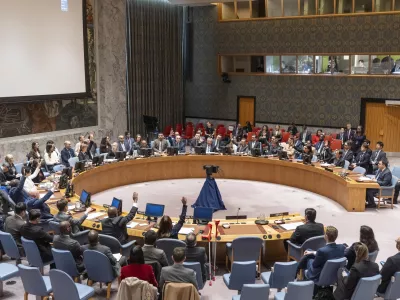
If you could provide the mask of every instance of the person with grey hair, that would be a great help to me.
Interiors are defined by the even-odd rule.
[[[203,282],[206,282],[207,278],[207,266],[206,268],[207,257],[205,248],[197,246],[197,236],[193,233],[189,233],[186,237],[186,261],[189,262],[199,262],[201,267],[202,275]]]

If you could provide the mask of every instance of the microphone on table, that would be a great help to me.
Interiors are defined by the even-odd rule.
[[[237,223],[235,224],[239,224],[238,219],[240,208],[241,207],[238,207],[237,214]]]

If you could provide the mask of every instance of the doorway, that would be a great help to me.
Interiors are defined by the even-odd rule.
[[[237,101],[237,119],[239,123],[243,126],[245,125],[248,120],[252,125],[253,126],[255,126],[255,120],[256,98],[253,96],[238,96]]]

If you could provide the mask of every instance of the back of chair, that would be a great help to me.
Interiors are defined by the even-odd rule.
[[[14,165],[15,168],[18,174],[21,174],[22,169],[23,165],[23,163],[18,163]]]
[[[78,163],[79,159],[78,157],[70,157],[72,158],[68,159],[68,164],[69,162],[70,167],[73,167],[74,168],[77,161]]]
[[[52,252],[53,256],[57,269],[61,270],[66,273],[71,277],[75,277],[79,276],[79,273],[76,266],[76,263],[73,257],[71,252],[66,250],[61,250],[53,248],[52,247]]]
[[[119,241],[119,240],[114,237],[102,234],[99,234],[99,243],[106,246],[110,248],[110,249],[113,254],[122,252],[121,251],[121,245]]]
[[[400,298],[400,272],[396,272],[392,277],[392,279],[387,287],[385,294],[384,299],[388,299],[392,300]]]
[[[379,274],[371,277],[365,277],[360,279],[352,296],[351,300],[373,300],[381,279],[381,274],[380,276]]]
[[[363,175],[366,173],[366,169],[362,167],[358,166],[354,168],[353,171],[353,172],[357,173],[361,173]]]
[[[337,275],[338,269],[345,266],[346,264],[346,259],[344,256],[343,258],[328,260],[324,265],[318,280],[318,282],[316,282],[316,285],[321,286],[329,286],[334,284],[337,280]]]
[[[55,221],[50,221],[49,224],[49,229],[55,233],[53,234],[59,235],[60,233],[60,223]]]
[[[345,162],[344,169],[348,170],[350,163],[349,161],[345,160]]]
[[[58,300],[80,300],[79,294],[76,286],[74,282],[68,274],[60,270],[54,269],[50,270],[49,274],[52,287],[53,290],[54,298]]]
[[[298,281],[296,282],[289,282],[288,285],[287,289],[287,293],[284,299],[287,300],[312,300],[313,296],[314,284],[312,281]]]
[[[240,300],[253,300],[264,299],[268,299],[269,297],[270,286],[267,284],[245,284],[242,289],[241,291],[241,295]]]
[[[259,260],[263,241],[260,237],[238,237],[233,240],[232,245],[232,261],[250,261],[254,260],[257,261]]]
[[[84,245],[88,243],[88,234],[90,230],[83,230],[85,231],[80,231],[74,234],[75,233],[71,233],[71,238],[79,242],[80,245]]]
[[[38,268],[36,267],[31,267],[20,264],[18,266],[19,270],[19,274],[21,278],[24,288],[25,292],[29,293],[30,294],[43,297],[48,295],[45,283],[41,274]]]
[[[164,238],[156,241],[156,248],[162,249],[165,252],[169,265],[173,265],[172,255],[173,251],[176,247],[181,247],[186,248],[186,243],[176,239]]]
[[[376,261],[377,256],[379,252],[379,250],[375,250],[377,251],[374,251],[370,253],[369,253],[368,257],[369,261],[374,262]]]
[[[400,178],[400,167],[394,166],[392,171],[390,172],[392,172],[392,176],[397,176],[395,177]]]
[[[17,246],[15,241],[11,235],[11,234],[1,231],[0,232],[0,241],[4,251],[5,251],[6,255],[10,257],[11,258],[20,259],[20,254]]]
[[[184,262],[184,267],[194,270],[196,273],[196,280],[198,285],[198,289],[200,290],[203,289],[204,285],[202,278],[202,274],[201,267],[199,262]]]
[[[113,282],[114,278],[113,270],[110,262],[107,256],[100,252],[92,250],[85,250],[83,255],[84,257],[84,264],[86,268],[89,279],[98,282],[104,283]]]
[[[303,243],[302,245],[302,249],[305,250],[310,249],[315,251],[325,246],[327,244],[323,235],[320,236],[318,236],[310,238]]]
[[[59,172],[63,170],[64,169],[64,165],[60,165],[62,164],[58,165],[57,165],[53,167],[53,171],[55,172]]]
[[[269,284],[271,288],[282,289],[286,287],[287,287],[288,283],[294,280],[296,276],[298,264],[298,262],[294,261],[290,261],[292,262],[276,262],[274,265],[273,269],[274,269],[271,275],[269,280]]]
[[[255,283],[256,271],[256,262],[254,261],[248,261],[244,262],[233,262],[229,282],[229,289],[238,290],[242,290],[244,284],[253,284]]]
[[[30,265],[38,268],[42,268],[44,265],[38,248],[35,242],[31,240],[26,239],[23,237],[21,237],[22,244],[25,251],[26,256]]]
[[[145,261],[145,264],[152,266],[154,274],[156,278],[157,282],[159,282],[161,273],[161,268],[162,270],[161,264],[157,261]]]

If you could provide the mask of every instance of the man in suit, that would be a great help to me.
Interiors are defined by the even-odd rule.
[[[346,248],[343,244],[335,244],[338,235],[338,231],[335,227],[331,226],[327,226],[325,233],[326,246],[321,248],[316,251],[306,250],[303,257],[299,263],[298,270],[308,270],[305,272],[306,278],[315,282],[318,282],[321,272],[325,264],[328,260],[341,258],[344,257],[344,252]]]
[[[165,282],[184,283],[192,283],[198,291],[198,287],[195,272],[191,269],[186,268],[182,265],[185,260],[185,248],[181,247],[178,247],[173,250],[173,257],[174,265],[162,268],[161,273],[159,284],[159,286],[162,290]]]
[[[68,161],[71,158],[76,157],[76,155],[74,151],[71,147],[71,142],[69,141],[65,141],[64,143],[64,147],[61,151],[61,162],[64,166],[69,167],[70,167],[70,165]]]
[[[319,141],[316,143],[315,144],[315,148],[317,155],[321,153],[324,147],[324,141],[325,137],[322,133],[319,137]]]
[[[388,166],[388,161],[386,160],[380,160],[378,164],[378,170],[373,181],[377,183],[381,186],[391,186],[392,176],[392,175],[391,171],[387,168]],[[374,199],[374,195],[380,191],[377,189],[367,189],[366,193],[366,197],[367,203],[366,208],[375,208],[376,206]]]
[[[182,140],[182,139],[180,135],[178,135],[175,138],[174,142],[173,140],[173,147],[174,147],[178,148],[178,153],[185,153],[186,151],[185,143]]]
[[[102,228],[102,234],[112,236],[118,239],[122,245],[129,241],[128,240],[127,228],[126,226],[135,216],[138,209],[137,205],[138,199],[138,193],[134,192],[132,197],[133,205],[130,211],[127,215],[123,217],[118,215],[118,211],[116,207],[109,207],[108,212],[108,218],[103,219],[101,220]]]
[[[384,294],[390,282],[392,277],[396,272],[400,272],[400,236],[396,241],[396,247],[399,252],[398,252],[394,255],[388,258],[386,262],[384,264],[380,272],[382,277],[381,282],[377,290],[380,293]]]
[[[372,152],[372,154],[370,160],[371,168],[370,173],[374,174],[378,169],[378,165],[379,161],[383,160],[387,160],[386,155],[386,154],[383,150],[384,145],[383,142],[379,141],[378,141],[376,145],[376,150]]]
[[[353,162],[354,156],[354,155],[351,149],[351,141],[348,141],[344,143],[344,145],[343,158],[351,163]]]
[[[300,140],[298,136],[295,135],[293,138],[294,138],[294,146],[295,150],[297,153],[301,153],[303,150],[304,145],[301,140]]]
[[[342,144],[343,145],[345,141],[344,138],[345,140],[345,130],[346,129],[342,128],[341,127],[340,132],[341,133],[337,134],[336,139],[341,140]]]
[[[336,167],[344,168],[345,164],[345,161],[343,157],[343,150],[340,149],[335,151],[335,159],[334,159],[332,164]]]
[[[136,135],[136,140],[133,142],[131,150],[131,153],[132,155],[134,150],[139,150],[141,146],[141,135],[139,134]]]
[[[206,251],[204,247],[196,247],[197,243],[197,238],[195,234],[191,233],[186,236],[186,261],[191,262],[199,262],[201,267],[202,275],[203,282],[206,282],[207,278],[207,270],[206,266],[207,258]]]
[[[161,154],[165,154],[167,149],[168,145],[167,141],[164,138],[163,132],[158,134],[158,139],[155,140],[153,145],[153,149],[155,153]]]
[[[219,152],[221,150],[221,146],[223,146],[222,136],[219,134],[218,134],[212,144],[214,148],[214,151]]]
[[[53,246],[55,249],[64,250],[70,251],[76,263],[77,268],[80,273],[85,270],[83,263],[83,249],[79,243],[79,242],[75,240],[70,237],[71,231],[71,226],[70,222],[66,221],[62,221],[60,224],[60,235],[55,235],[53,241]]]
[[[261,143],[258,141],[257,141],[255,133],[251,133],[251,140],[248,144],[248,151],[250,152],[254,149],[260,149],[261,152]]]
[[[236,140],[240,140],[243,136],[243,129],[240,123],[239,122],[233,132],[233,137],[237,138],[236,139]]]
[[[208,137],[205,146],[204,144],[205,152],[206,153],[210,153],[215,152],[215,147],[213,145],[213,140],[210,136],[209,139]]]
[[[88,215],[92,210],[89,206],[86,210],[82,216],[78,219],[74,219],[71,214],[68,213],[68,200],[66,199],[61,199],[57,201],[57,209],[60,211],[54,216],[54,220],[58,222],[68,221],[71,225],[72,229],[72,233],[76,233],[80,231],[80,227],[83,222],[84,222]]]
[[[8,171],[8,163],[3,163],[0,169],[0,184],[1,186],[5,186],[7,184],[8,180],[5,175]]]
[[[278,143],[275,136],[272,136],[271,138],[271,142],[268,144],[267,155],[270,155],[277,156],[279,151],[281,150],[281,148]]]
[[[21,226],[20,232],[22,237],[29,240],[33,240],[36,244],[43,262],[47,262],[53,260],[51,249],[51,244],[49,244],[53,242],[53,237],[46,232],[44,230],[39,224],[41,216],[41,213],[39,209],[31,209],[29,212],[29,222]],[[54,263],[50,265],[50,269],[55,267]]]
[[[127,148],[125,146],[125,139],[123,135],[119,135],[118,140],[118,151],[121,152],[128,152]]]
[[[121,266],[120,264],[113,255],[109,247],[100,244],[99,241],[98,232],[94,230],[91,230],[88,235],[88,240],[89,244],[82,246],[83,253],[86,250],[90,250],[97,251],[106,255],[110,262],[113,270],[114,276],[116,277],[120,275]],[[126,258],[121,257],[120,261]]]
[[[307,126],[305,125],[303,125],[303,129],[300,135],[300,141],[304,144],[302,145],[306,144],[307,141],[311,141],[311,131],[310,133],[307,129]]]
[[[237,153],[241,153],[245,154],[246,153],[247,155],[248,150],[248,146],[246,142],[246,139],[244,138],[242,138],[237,147]]]
[[[353,169],[357,166],[359,166],[365,168],[365,170],[368,170],[370,160],[370,156],[369,155],[366,151],[366,148],[363,144],[361,147],[361,151],[359,152],[358,153],[354,160],[354,161],[351,166],[352,170]]]
[[[27,213],[26,212],[26,204],[22,202],[18,203],[17,203],[14,209],[14,215],[7,218],[6,218],[4,226],[5,232],[10,233],[15,241],[21,255],[24,256],[24,252],[21,240],[21,228],[26,222]]]
[[[154,246],[157,239],[157,235],[155,231],[151,230],[149,230],[145,233],[144,238],[144,245],[142,248],[144,256],[145,261],[146,263],[151,262],[158,262],[162,268],[163,267],[168,266],[168,261],[165,253],[162,249],[158,249]]]
[[[344,132],[344,142],[348,141],[352,141],[355,134],[354,132],[351,128],[351,124],[349,122],[346,126],[346,130]]]
[[[124,142],[125,148],[128,154],[129,153],[130,153],[132,149],[134,143],[134,139],[132,138],[131,137],[130,132],[125,132],[125,137]]]

